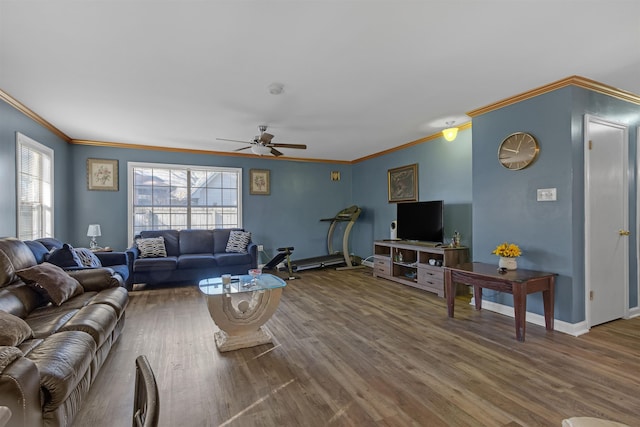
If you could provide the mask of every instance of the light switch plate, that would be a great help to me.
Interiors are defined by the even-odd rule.
[[[545,189],[537,189],[537,201],[556,201],[557,199],[557,195],[556,188],[547,188]]]

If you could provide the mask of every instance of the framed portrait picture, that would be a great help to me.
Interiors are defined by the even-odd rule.
[[[250,169],[250,195],[270,195],[270,170]]]
[[[388,202],[393,203],[411,201],[418,201],[418,183],[417,176],[418,172],[417,167],[417,163],[388,170]]]
[[[118,160],[103,159],[87,158],[87,180],[88,190],[118,191]]]

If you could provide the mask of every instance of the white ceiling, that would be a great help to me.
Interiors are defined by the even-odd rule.
[[[640,95],[640,0],[443,0],[433,1],[275,0],[183,1],[137,0],[0,0],[0,88],[73,139],[230,152],[243,144],[217,141],[216,137],[250,141],[258,132],[258,124],[267,124],[275,142],[307,144],[308,150],[281,149],[289,157],[351,161],[437,133],[452,119],[461,124],[470,120],[464,113],[575,74]],[[284,94],[273,96],[267,88],[275,81],[284,84]]]

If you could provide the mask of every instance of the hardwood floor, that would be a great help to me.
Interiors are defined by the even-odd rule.
[[[288,281],[279,308],[267,325],[276,338],[273,344],[219,354],[214,343],[215,326],[209,317],[204,298],[195,286],[146,289],[131,292],[124,332],[110,353],[75,421],[74,427],[130,426],[134,378],[134,360],[137,355],[146,354],[157,377],[161,400],[160,426],[560,426],[562,419],[574,416],[604,417],[631,425],[640,425],[640,318],[619,321],[593,328],[591,332],[578,338],[557,332],[549,333],[541,326],[527,324],[526,343],[515,341],[514,319],[487,311],[476,312],[470,305],[458,302],[454,319],[447,318],[446,299],[382,279],[374,279],[369,269],[336,272],[330,269],[300,272],[301,280]]]

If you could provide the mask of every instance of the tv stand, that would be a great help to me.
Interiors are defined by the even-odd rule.
[[[373,276],[383,278],[434,293],[441,297],[445,297],[444,278],[444,268],[468,262],[469,252],[467,247],[450,247],[446,246],[438,247],[436,242],[429,242],[398,240],[382,240],[374,242],[374,263]]]

